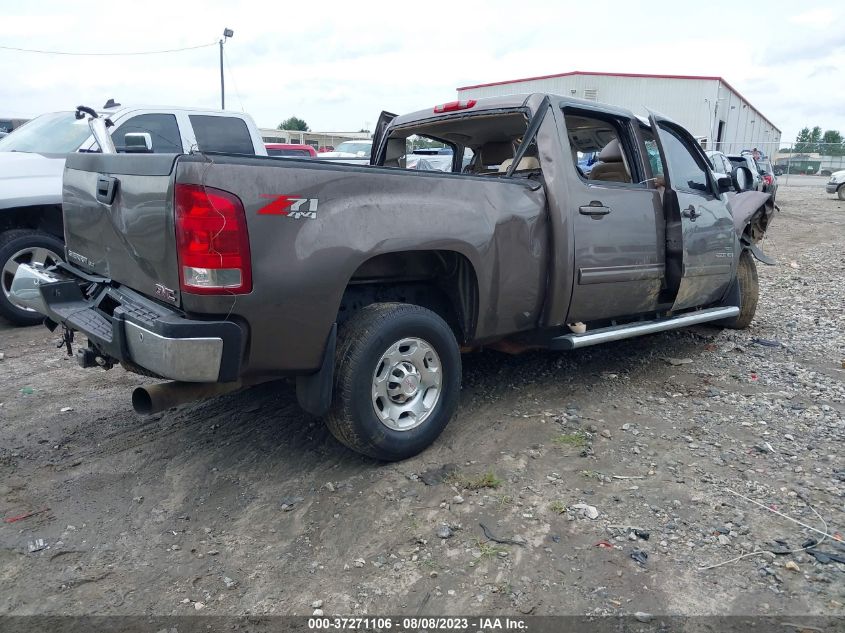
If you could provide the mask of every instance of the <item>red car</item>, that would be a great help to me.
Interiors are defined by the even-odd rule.
[[[317,152],[311,145],[301,144],[265,143],[268,155],[272,157],[279,156],[301,158],[317,158]]]

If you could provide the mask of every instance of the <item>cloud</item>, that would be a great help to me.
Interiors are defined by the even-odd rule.
[[[821,7],[812,9],[800,14],[794,15],[789,17],[789,21],[796,24],[811,26],[818,28],[829,28],[833,23],[837,14],[831,7]]]
[[[296,113],[314,129],[355,130],[375,121],[380,111],[409,112],[454,99],[456,86],[580,70],[723,76],[791,138],[802,126],[813,123],[812,112],[825,113],[818,125],[845,129],[845,112],[834,112],[841,90],[825,68],[845,65],[845,37],[836,30],[821,34],[814,27],[827,16],[813,8],[794,16],[786,35],[783,30],[747,27],[761,22],[759,5],[717,0],[702,6],[654,0],[648,9],[601,0],[573,4],[525,0],[464,1],[435,12],[429,5],[399,7],[394,0],[320,3],[298,3],[251,0],[145,0],[142,12],[136,2],[112,0],[106,10],[83,12],[65,0],[33,0],[3,9],[4,45],[79,51],[120,51],[162,49],[216,41],[225,25],[236,33],[225,45],[227,106],[246,109],[261,126],[271,126]],[[87,104],[100,105],[111,96],[123,103],[220,107],[218,47],[147,57],[67,58],[0,51],[0,115],[12,111],[34,114]],[[698,35],[697,28],[715,15],[730,15],[715,32]],[[794,3],[766,7],[784,16],[796,11]]]
[[[807,61],[817,61],[824,60],[837,53],[845,51],[845,33],[833,32],[823,36],[805,37],[795,37],[792,41],[774,43],[756,54],[756,61],[762,65],[775,66],[785,63],[791,63]]]

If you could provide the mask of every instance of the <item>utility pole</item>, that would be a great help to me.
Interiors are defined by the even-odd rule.
[[[225,95],[224,72],[224,52],[223,47],[227,38],[233,37],[233,30],[224,27],[223,36],[219,41],[220,71],[221,99],[221,109],[225,109]]]

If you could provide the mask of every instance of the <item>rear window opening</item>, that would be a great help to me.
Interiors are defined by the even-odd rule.
[[[522,141],[528,125],[528,118],[524,112],[513,112],[444,118],[390,129],[382,165],[391,168],[425,170],[483,176],[505,176]],[[524,176],[541,173],[536,144],[533,140],[513,175]]]

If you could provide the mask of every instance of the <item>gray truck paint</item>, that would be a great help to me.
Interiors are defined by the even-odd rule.
[[[345,291],[355,275],[392,253],[452,253],[468,265],[463,286],[468,303],[462,342],[469,346],[517,334],[553,330],[573,321],[608,319],[717,303],[733,280],[740,244],[724,199],[714,195],[695,201],[687,193],[668,190],[663,198],[651,184],[621,186],[606,182],[586,182],[577,176],[564,123],[563,108],[614,114],[628,120],[637,155],[646,156],[638,120],[628,111],[552,95],[537,138],[543,181],[324,163],[320,161],[203,154],[173,157],[80,155],[68,158],[64,182],[65,232],[72,263],[155,299],[157,283],[174,290],[173,305],[192,318],[227,318],[248,324],[249,339],[242,368],[243,376],[276,373],[303,374],[318,370]],[[249,230],[254,291],[238,296],[195,295],[179,291],[173,220],[173,184],[200,184],[235,193],[243,201]],[[430,110],[394,118],[387,130],[428,119],[512,110],[535,114],[547,95],[520,95],[480,101],[473,112],[434,116]],[[259,214],[272,195],[319,199],[315,219]],[[94,199],[98,173],[119,179],[120,188],[112,206]],[[701,223],[684,222],[677,201],[703,208]],[[600,218],[589,214],[589,207],[598,204],[612,210]],[[668,268],[681,271],[667,293]],[[667,233],[684,247],[666,248]]]

